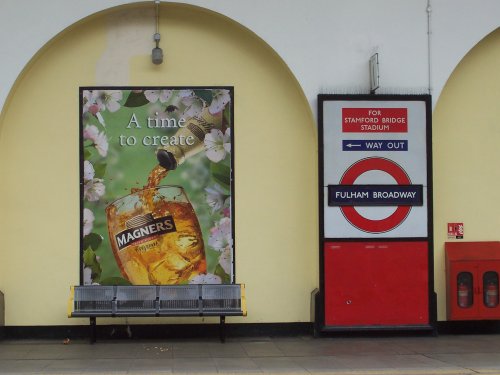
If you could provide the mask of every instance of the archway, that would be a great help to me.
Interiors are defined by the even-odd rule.
[[[500,99],[500,78],[498,74],[498,64],[500,60],[500,28],[486,37],[469,52],[456,68],[448,80],[436,106],[433,117],[434,188],[435,277],[438,296],[438,320],[446,320],[446,296],[444,254],[444,242],[448,240],[446,236],[446,225],[450,222],[463,222],[465,227],[464,241],[499,240],[498,236],[500,201],[496,198],[500,183],[500,171],[498,167],[500,160],[498,149],[500,142],[500,108],[498,104]]]
[[[24,296],[9,299],[6,309],[6,325],[68,325],[65,309],[69,286],[78,283],[79,252],[78,91],[79,86],[106,85],[199,85],[230,85],[235,87],[235,132],[236,280],[247,284],[250,315],[243,322],[286,322],[309,321],[309,295],[317,283],[317,180],[316,131],[311,111],[301,89],[285,64],[274,51],[253,33],[225,17],[198,7],[170,3],[161,5],[160,26],[165,62],[157,67],[150,62],[154,25],[154,13],[150,3],[114,8],[83,20],[61,33],[36,55],[20,76],[10,94],[0,121],[0,170],[2,174],[1,195],[4,201],[0,218],[0,246],[3,252],[0,267],[0,286],[7,296]],[[39,307],[37,314],[32,314],[25,304],[28,299]]]

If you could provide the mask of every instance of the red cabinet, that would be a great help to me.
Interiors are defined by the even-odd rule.
[[[451,242],[445,244],[447,291],[447,320],[493,320],[500,319],[499,288],[500,262],[500,242]]]

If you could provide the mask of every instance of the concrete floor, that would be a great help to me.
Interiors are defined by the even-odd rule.
[[[215,339],[182,339],[155,341],[145,340],[101,341],[92,345],[85,341],[73,341],[65,345],[62,341],[20,340],[0,341],[0,374],[156,374],[189,373],[200,374],[227,373],[305,374],[309,373],[342,374],[500,374],[500,335],[443,335],[436,337],[343,338],[283,337],[228,338],[225,344]]]

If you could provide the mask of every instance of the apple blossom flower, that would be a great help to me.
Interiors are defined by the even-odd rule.
[[[82,111],[82,118],[84,123],[88,123],[91,117],[96,117],[101,125],[105,127],[105,123],[104,119],[102,115],[99,111],[101,110],[100,106],[96,102],[96,95],[97,91],[84,90],[82,94],[82,102],[83,106]]]
[[[229,196],[225,201],[221,212],[224,217],[228,217],[228,219],[231,215],[231,200]]]
[[[93,223],[95,219],[95,217],[93,213],[90,209],[86,208],[84,208],[83,213],[83,235],[84,237],[91,233],[91,232],[93,228]]]
[[[213,93],[213,98],[211,103],[209,107],[209,112],[213,115],[220,112],[225,108],[226,104],[230,102],[231,100],[230,93],[229,95],[229,90],[223,89],[219,90],[214,90]]]
[[[206,193],[206,200],[208,205],[211,209],[213,213],[222,209],[226,203],[227,200],[229,199],[228,196],[218,184],[214,184],[213,187],[209,187],[205,188]]]
[[[84,90],[82,94],[83,108],[83,113],[90,112],[91,112],[90,109],[91,106],[95,105],[95,100],[94,102],[92,91],[86,90]]]
[[[217,251],[222,252],[227,248],[232,248],[233,243],[232,234],[232,223],[230,218],[224,217],[212,228],[210,229],[210,233],[208,243],[210,247]]]
[[[186,96],[182,97],[181,101],[186,107],[183,112],[183,116],[188,117],[194,117],[198,116],[202,113],[204,106],[204,101],[196,96],[195,96],[193,92],[191,96]]]
[[[213,162],[217,163],[225,159],[227,153],[231,153],[231,145],[230,128],[227,128],[224,134],[218,129],[212,129],[211,132],[206,134],[204,141],[205,149],[207,158]]]
[[[107,154],[109,145],[108,140],[104,132],[100,132],[94,142],[95,147],[100,155],[104,158]]]
[[[186,89],[188,90],[180,90],[178,94],[179,96],[179,97],[183,98],[195,96],[194,91],[192,90]]]
[[[108,110],[111,112],[115,112],[120,109],[121,105],[120,105],[119,101],[121,101],[123,97],[122,90],[96,90],[94,93],[95,102],[99,107],[100,111]]]
[[[93,179],[95,174],[95,170],[91,162],[87,160],[85,160],[84,163],[84,180],[91,180]]]
[[[86,285],[91,285],[92,283],[92,271],[90,267],[84,267],[83,270],[83,284]]]
[[[84,128],[83,133],[83,139],[87,139],[92,141],[94,146],[98,152],[104,158],[107,154],[109,146],[108,140],[105,133],[98,130],[96,126],[93,125],[89,125]]]
[[[102,179],[94,178],[94,179],[86,181],[85,180],[84,187],[84,196],[89,202],[97,201],[104,195],[105,191],[105,186]]]
[[[231,273],[232,264],[231,247],[230,248],[229,246],[224,249],[220,255],[219,259],[219,263],[221,267],[222,267],[226,274],[230,275]]]
[[[83,135],[84,139],[88,139],[94,141],[95,138],[97,138],[99,131],[96,126],[92,125],[87,125],[83,130]]]
[[[232,234],[232,223],[230,218],[224,217],[217,223],[215,227],[210,230],[210,234],[208,242],[209,246],[220,253],[218,262],[226,274],[231,274],[232,268],[232,247],[233,243]]]
[[[189,281],[190,284],[221,284],[222,282],[221,278],[219,276],[209,273],[205,274],[200,274],[196,276]]]
[[[159,100],[162,103],[166,103],[170,98],[172,94],[172,90],[146,90],[145,89],[144,94],[147,100],[151,103],[155,103]]]

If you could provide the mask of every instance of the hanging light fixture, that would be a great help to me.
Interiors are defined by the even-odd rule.
[[[160,36],[159,29],[159,8],[160,0],[155,0],[156,12],[156,31],[154,35],[153,34],[153,38],[156,44],[156,46],[152,51],[152,60],[153,64],[158,65],[162,63],[163,61],[163,52],[161,48],[159,46],[159,42],[161,38]]]

